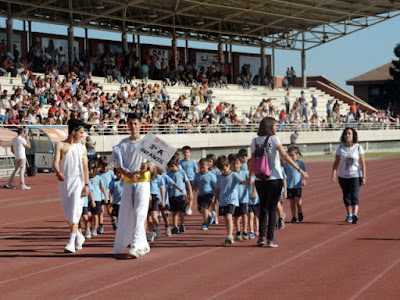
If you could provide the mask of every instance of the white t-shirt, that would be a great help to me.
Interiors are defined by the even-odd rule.
[[[339,172],[338,176],[342,178],[351,178],[362,177],[362,172],[360,167],[359,162],[360,155],[365,154],[365,152],[361,145],[355,144],[351,147],[347,147],[344,145],[340,145],[335,153],[340,157],[340,165]]]
[[[27,141],[23,138],[21,136],[17,136],[12,140],[12,144],[14,151],[15,155],[15,159],[25,159],[26,157],[25,153],[25,149],[24,145],[28,144],[27,143]]]
[[[279,138],[275,135],[274,135],[269,138],[267,146],[267,151],[269,167],[270,167],[271,175],[268,180],[284,179],[283,178],[283,177],[281,165],[280,160],[280,156],[277,150],[278,146],[282,144]],[[254,153],[256,149],[256,145],[263,145],[265,141],[266,137],[267,136],[262,136],[253,139],[251,145],[251,153]],[[256,180],[258,180],[257,177]]]

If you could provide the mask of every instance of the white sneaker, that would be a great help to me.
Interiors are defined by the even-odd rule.
[[[139,258],[139,251],[134,247],[136,246],[132,246],[128,252],[128,256],[131,256],[133,258]]]
[[[139,249],[137,250],[139,255],[143,256],[144,255],[150,252],[150,247],[146,246],[148,247],[142,248],[144,249]]]
[[[148,241],[154,241],[156,237],[156,232],[155,231],[151,231],[148,238]]]
[[[66,253],[75,253],[75,245],[73,243],[69,243],[65,246],[64,251]]]
[[[156,239],[160,239],[162,236],[162,234],[160,226],[157,226],[156,229]]]
[[[9,189],[14,189],[16,188],[12,185],[8,184],[5,186]]]
[[[85,231],[85,237],[86,239],[90,239],[91,237],[91,233],[90,228],[86,228]]]
[[[97,236],[97,230],[93,228],[91,231],[91,235],[94,237],[95,236]]]
[[[82,233],[78,230],[77,235],[75,242],[75,246],[76,250],[81,250],[82,248],[83,243],[85,242],[85,238]]]
[[[31,188],[31,187],[24,185],[20,188],[23,190],[30,190]]]
[[[190,208],[186,210],[186,214],[188,215],[192,215],[193,214],[192,209],[191,210]]]

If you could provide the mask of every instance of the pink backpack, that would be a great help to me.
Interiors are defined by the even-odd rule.
[[[271,173],[268,161],[267,148],[268,141],[270,136],[267,136],[263,145],[260,147],[256,145],[256,149],[254,153],[253,167],[253,171],[256,177],[261,180],[266,180],[270,177]]]

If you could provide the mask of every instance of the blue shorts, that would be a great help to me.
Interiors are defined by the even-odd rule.
[[[197,200],[198,206],[198,210],[200,213],[201,209],[201,208],[208,209],[210,206],[212,202],[214,195],[212,194],[205,194],[207,195],[198,196]]]
[[[287,199],[301,198],[302,194],[302,188],[290,189],[288,187],[287,192]]]
[[[249,205],[249,213],[254,213],[254,215],[259,216],[260,212],[260,204],[255,204],[257,205]]]
[[[170,206],[169,204],[165,204],[165,205],[163,208],[162,206],[159,202],[158,209],[158,210],[162,212],[167,211],[167,212],[170,211]]]
[[[159,199],[157,195],[156,194],[152,194],[152,199],[150,203],[149,212],[154,211],[158,211],[158,207]]]
[[[235,217],[239,217],[243,215],[248,215],[249,211],[248,207],[248,203],[240,203],[238,207],[235,207],[235,210],[233,216]]]
[[[89,211],[89,208],[87,207],[83,207],[82,216],[87,215],[88,215]]]
[[[230,204],[226,206],[220,206],[219,209],[219,216],[226,216],[228,214],[234,215],[233,214],[235,210],[235,206],[231,204]]]
[[[93,207],[89,208],[91,209],[91,213],[96,215],[101,213],[103,212],[102,205],[102,201],[95,201],[95,205],[94,209]]]
[[[186,197],[184,196],[179,196],[175,197],[171,196],[170,200],[170,204],[171,208],[170,211],[173,212],[185,212],[186,208]]]
[[[112,204],[112,216],[118,217],[119,213],[119,211],[120,205],[118,204]]]

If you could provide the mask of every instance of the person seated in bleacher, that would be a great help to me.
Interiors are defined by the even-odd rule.
[[[227,89],[228,87],[228,80],[225,73],[222,73],[219,79],[218,83],[221,89],[224,85]]]
[[[6,75],[7,73],[15,71],[14,70],[14,57],[9,51],[7,54],[0,57],[0,76]]]

